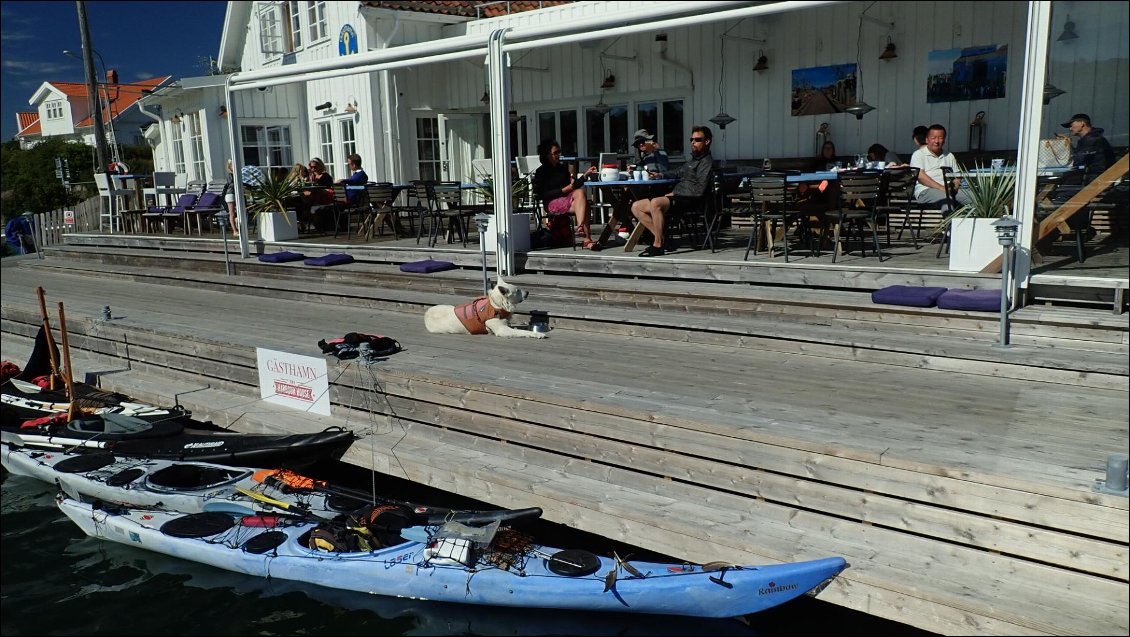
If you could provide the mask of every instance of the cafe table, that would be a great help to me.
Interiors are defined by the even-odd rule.
[[[670,186],[677,183],[679,179],[664,179],[634,180],[600,181],[584,181],[584,187],[607,195],[611,200],[613,214],[609,215],[605,225],[598,239],[599,244],[604,245],[615,231],[619,223],[627,223],[631,219],[630,207],[637,200],[659,196],[670,192]],[[629,241],[625,247],[625,251],[630,251],[634,246],[634,241]],[[619,218],[616,213],[620,213]]]

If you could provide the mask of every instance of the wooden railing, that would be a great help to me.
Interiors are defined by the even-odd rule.
[[[64,234],[80,232],[99,232],[101,207],[100,197],[96,196],[80,202],[68,210],[73,211],[73,223],[67,223],[67,210],[60,209],[34,214],[33,229],[36,247],[45,247],[63,243]]]

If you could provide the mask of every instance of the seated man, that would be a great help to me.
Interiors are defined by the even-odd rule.
[[[960,179],[954,179],[953,188],[956,194],[956,202],[950,199],[945,188],[942,168],[947,167],[956,171],[957,163],[952,153],[945,151],[944,147],[947,135],[945,127],[939,124],[935,124],[929,127],[926,139],[926,145],[921,147],[913,154],[910,165],[919,168],[918,183],[915,187],[914,195],[917,201],[924,204],[939,204],[939,208],[947,213],[959,204],[963,205],[971,202],[968,193],[960,190]]]
[[[633,144],[640,156],[640,160],[635,166],[635,170],[642,170],[652,172],[663,172],[669,170],[669,160],[667,152],[662,150],[656,140],[655,135],[650,133],[647,129],[638,129],[635,134]]]
[[[347,186],[363,186],[369,182],[366,172],[362,169],[362,161],[361,156],[355,153],[348,156],[348,166],[351,173],[349,177],[337,180],[335,183]],[[359,190],[355,188],[350,188],[346,187],[346,199],[349,204],[354,204],[358,196]]]
[[[713,166],[713,159],[710,150],[712,139],[711,130],[705,126],[696,126],[692,128],[691,143],[692,157],[677,171],[650,171],[650,179],[660,179],[679,178],[679,182],[671,192],[663,196],[647,200],[643,198],[632,205],[631,211],[636,218],[654,237],[653,244],[639,254],[643,257],[652,257],[666,254],[664,243],[665,216],[670,212],[682,212],[694,209],[702,205],[702,200],[710,183]]]

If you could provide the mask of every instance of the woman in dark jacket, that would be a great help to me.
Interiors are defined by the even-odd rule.
[[[583,189],[584,178],[574,179],[567,166],[560,161],[560,144],[555,140],[544,140],[538,149],[541,164],[535,172],[532,181],[533,192],[542,202],[548,215],[574,214],[577,220],[578,232],[584,239],[584,247],[589,250],[595,244],[592,240],[589,227],[590,205]],[[596,167],[591,165],[586,172],[585,177],[596,173]]]

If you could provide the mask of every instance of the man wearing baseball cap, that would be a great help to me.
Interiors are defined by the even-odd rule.
[[[1102,134],[1105,129],[1093,127],[1089,115],[1082,113],[1077,113],[1061,125],[1072,133],[1079,138],[1073,153],[1073,166],[1083,171],[1082,179],[1084,184],[1089,182],[1107,170],[1113,164],[1114,159],[1112,147]]]
[[[635,132],[633,144],[641,156],[640,161],[635,165],[635,169],[656,172],[662,172],[669,169],[669,159],[666,151],[660,149],[659,145],[655,140],[655,135],[650,133],[647,129],[640,129]]]

